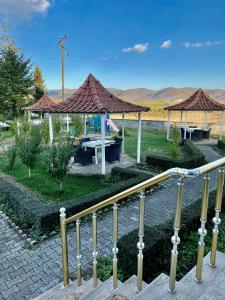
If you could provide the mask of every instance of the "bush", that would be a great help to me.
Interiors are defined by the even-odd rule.
[[[218,148],[224,152],[225,152],[225,142],[221,140],[218,140],[217,145]]]
[[[42,141],[45,145],[49,144],[50,139],[49,132],[49,124],[48,119],[44,119],[40,126],[41,135],[42,139]]]
[[[112,174],[120,174],[122,181],[111,186],[77,199],[72,199],[59,204],[45,203],[40,194],[34,193],[14,181],[10,176],[0,175],[0,187],[1,193],[0,198],[0,202],[7,203],[14,212],[22,217],[25,222],[31,227],[32,226],[38,230],[52,230],[59,225],[59,210],[63,205],[66,209],[67,217],[77,213],[110,197],[149,178],[151,176],[145,174],[119,168],[115,168],[112,172]]]
[[[173,159],[177,159],[180,155],[181,152],[180,147],[180,132],[178,128],[176,127],[172,127],[171,132],[171,138],[169,150],[171,158]]]
[[[125,138],[127,136],[129,136],[128,132],[126,128],[124,128],[124,134]],[[122,137],[122,128],[119,128],[118,136]]]
[[[62,124],[62,122],[59,116],[55,115],[54,115],[52,119],[53,127],[53,131],[55,136],[57,136],[61,130]]]
[[[17,149],[16,151],[16,147],[17,146],[13,145],[9,147],[7,152],[8,164],[8,170],[12,171],[14,168],[16,157]]]
[[[82,120],[80,116],[78,115],[72,115],[72,117],[71,117],[73,129],[75,130],[75,135],[76,137],[80,137],[83,133],[84,129],[84,125]]]
[[[186,168],[193,168],[198,167],[202,165],[206,162],[205,157],[201,152],[200,150],[196,148],[192,141],[188,140],[186,140],[183,145],[183,150],[185,154],[185,158],[179,159],[174,159],[167,157],[156,155],[147,155],[146,160],[147,165],[158,167],[159,167],[164,170],[175,167]]]

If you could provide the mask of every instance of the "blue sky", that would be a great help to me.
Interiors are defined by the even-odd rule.
[[[55,47],[60,37],[65,34],[69,37],[65,44],[70,53],[65,59],[65,87],[72,88],[79,86],[91,71],[106,87],[127,88],[144,87],[156,89],[170,86],[179,87],[190,86],[208,88],[225,88],[225,0],[68,0],[0,0],[0,15],[1,21],[6,15],[15,28],[13,35],[17,45],[24,53],[26,57],[30,57],[33,63],[41,67],[48,88],[60,88],[61,71],[60,50]]]

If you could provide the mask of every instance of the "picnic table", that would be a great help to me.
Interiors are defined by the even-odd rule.
[[[86,148],[91,148],[95,150],[95,162],[96,166],[98,163],[98,149],[101,149],[102,145],[102,140],[94,140],[96,141],[92,141],[84,142],[83,141],[82,146]],[[115,141],[113,140],[105,140],[105,147],[110,146],[110,145],[115,143]]]

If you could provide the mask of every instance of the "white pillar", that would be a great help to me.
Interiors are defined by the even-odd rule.
[[[140,163],[141,153],[141,114],[139,111],[138,116],[138,132],[137,147],[137,163]]]
[[[66,117],[67,127],[67,132],[69,133],[70,130],[69,125],[69,117],[68,113]]]
[[[50,141],[50,145],[52,145],[54,136],[53,135],[53,125],[52,120],[52,116],[49,112],[49,117],[48,115],[49,119],[49,131]]]
[[[186,139],[187,135],[187,125],[188,127],[187,121],[188,123],[187,116],[187,111],[185,111],[185,124],[184,135],[184,139]]]
[[[28,121],[31,122],[31,114],[29,110],[28,113]]]
[[[205,112],[204,124],[204,128],[206,131],[207,127],[207,121],[208,117],[207,119],[208,114],[209,113]]]
[[[87,135],[86,121],[86,116],[84,113],[84,137],[88,136]]]
[[[102,175],[105,175],[106,172],[105,167],[105,115],[103,115],[105,114],[101,115],[101,131],[102,147]]]
[[[220,135],[219,139],[222,140],[223,133],[224,119],[224,111],[221,112],[220,128]]]
[[[124,129],[125,131],[124,124],[124,114],[122,114],[122,140],[123,138],[122,143],[122,154],[124,154],[125,142],[125,138]]]
[[[167,140],[169,140],[170,136],[170,110],[167,110]]]

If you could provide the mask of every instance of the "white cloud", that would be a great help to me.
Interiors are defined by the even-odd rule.
[[[126,53],[133,52],[142,53],[146,51],[148,49],[149,45],[148,43],[139,43],[141,44],[136,44],[133,46],[128,48],[124,48],[123,47],[122,52]]]
[[[25,19],[30,18],[33,14],[37,13],[42,14],[46,13],[51,6],[53,0],[0,0],[0,4],[1,12],[0,12],[2,15],[12,17],[10,18]]]
[[[199,42],[193,43],[187,42],[180,44],[183,46],[188,49],[189,48],[201,48],[210,47],[218,45],[220,45],[224,42],[222,41],[208,41],[204,42]]]
[[[172,46],[172,41],[171,40],[167,40],[165,41],[161,44],[160,48],[164,48],[165,49],[173,47]]]

